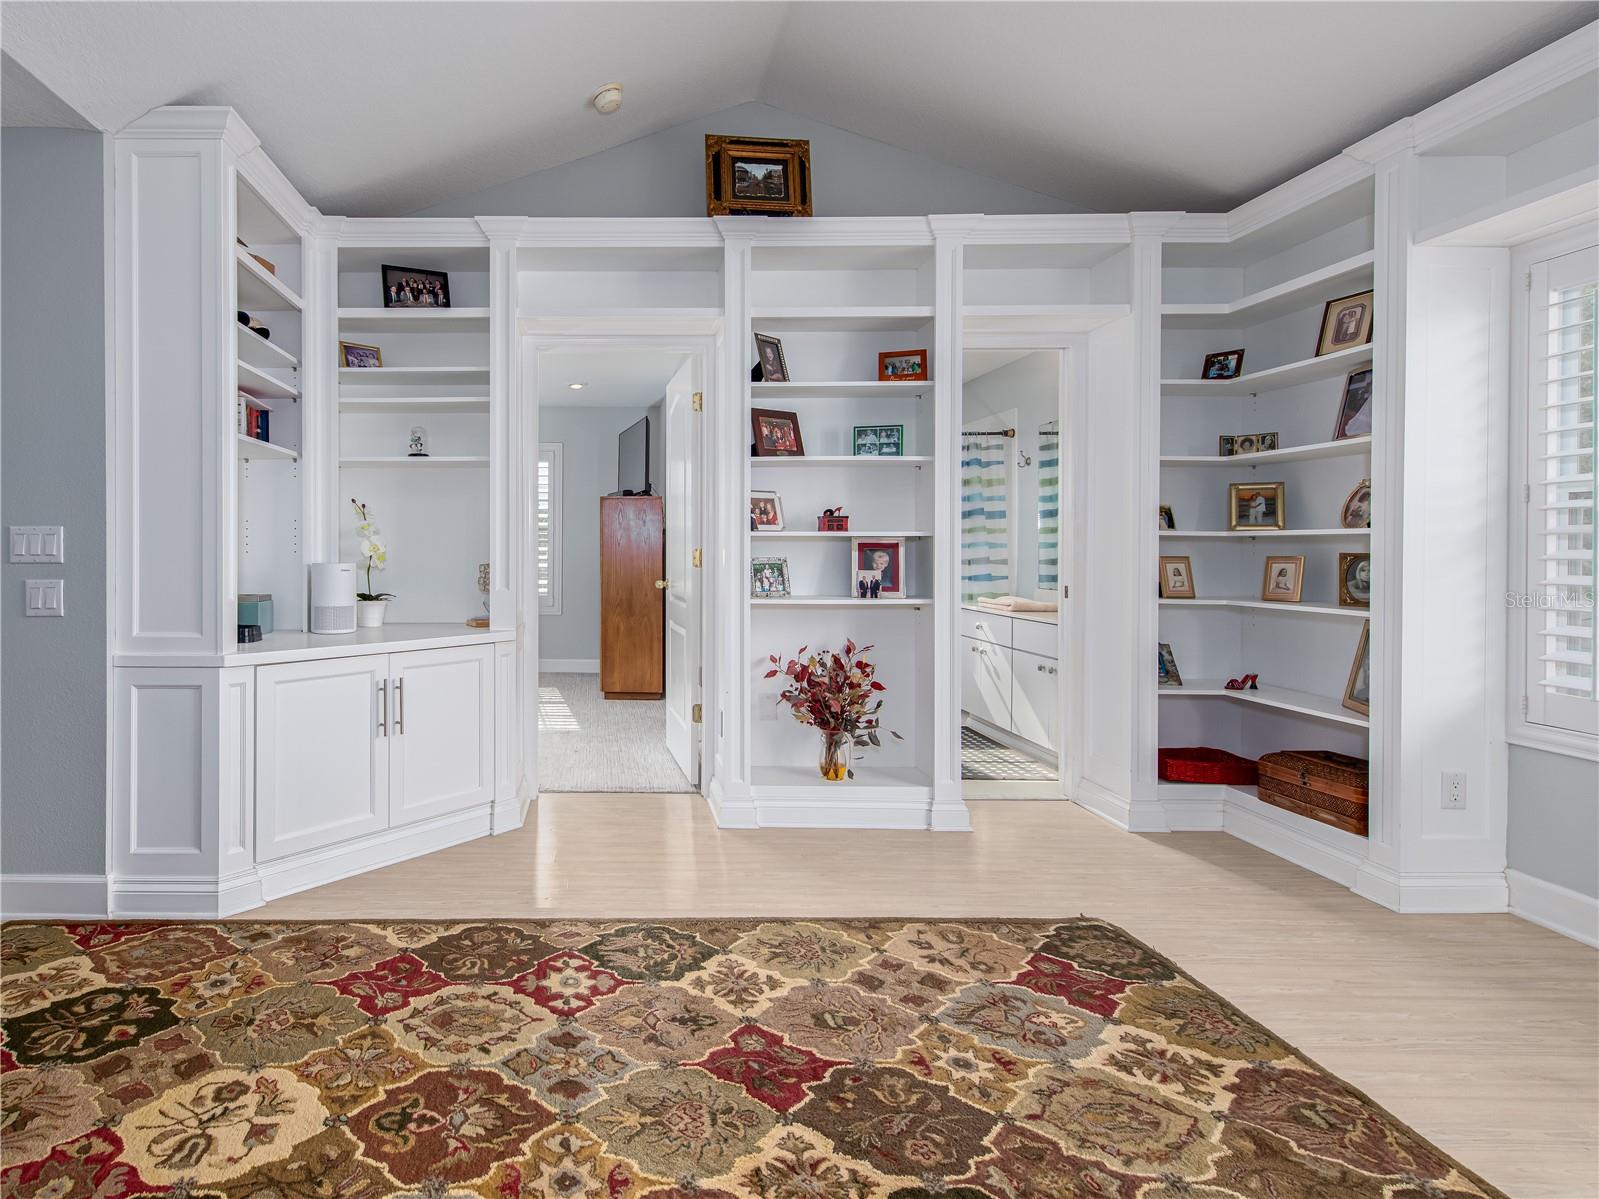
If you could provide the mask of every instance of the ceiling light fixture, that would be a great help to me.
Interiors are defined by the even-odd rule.
[[[596,111],[601,115],[609,115],[619,110],[623,101],[623,87],[621,83],[613,82],[602,86],[591,98],[590,102]]]
[[[572,382],[567,385],[570,390],[579,391],[586,387],[586,382]]]

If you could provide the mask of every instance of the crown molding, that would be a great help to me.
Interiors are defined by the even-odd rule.
[[[1228,215],[1224,213],[1183,213],[1164,235],[1167,241],[1189,243],[1226,243],[1229,239]]]
[[[980,228],[984,218],[981,214],[949,214],[931,215],[927,218],[928,226],[935,240],[953,238],[958,238],[964,241],[972,240],[975,231]]]
[[[306,200],[277,166],[258,142],[253,150],[238,157],[238,169],[248,183],[261,197],[302,234],[309,232],[322,214]]]
[[[984,213],[958,219],[972,221],[964,234],[969,243],[990,244],[1118,243],[1130,240],[1132,233],[1129,216],[1125,214],[1087,213],[1060,214],[988,215]],[[955,218],[934,216],[929,218],[936,234],[943,234],[941,223]]]
[[[1239,206],[1227,214],[1228,241],[1235,240],[1268,226],[1299,210],[1369,178],[1373,174],[1371,165],[1343,153],[1316,166]]]
[[[757,245],[855,246],[860,245],[929,245],[933,236],[929,217],[881,217],[791,218],[760,216],[730,216],[712,218],[724,237],[731,235],[749,235]]]
[[[165,105],[155,108],[127,124],[115,135],[119,138],[151,139],[209,138],[221,141],[238,156],[244,156],[261,147],[259,139],[233,108],[226,106]]]
[[[520,225],[518,244],[524,248],[551,247],[599,247],[678,248],[719,247],[722,243],[713,218],[516,218]],[[484,217],[479,222],[494,222],[513,219]]]
[[[1362,162],[1373,166],[1395,154],[1413,149],[1415,145],[1415,118],[1403,118],[1345,149],[1344,154]]]
[[[1126,219],[1132,237],[1167,237],[1174,228],[1178,227],[1187,214],[1177,211],[1146,211],[1129,213]]]
[[[469,218],[365,218],[347,217],[338,231],[340,245],[359,247],[468,246],[487,246],[487,238],[476,219]]]

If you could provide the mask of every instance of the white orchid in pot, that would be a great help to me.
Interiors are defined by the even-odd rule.
[[[366,505],[352,498],[352,504],[359,519],[356,531],[358,540],[357,549],[366,578],[366,590],[357,593],[357,627],[374,628],[383,626],[388,599],[394,598],[392,593],[374,591],[372,572],[385,570],[388,554],[387,547]]]

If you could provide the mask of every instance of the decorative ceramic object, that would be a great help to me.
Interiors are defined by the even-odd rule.
[[[383,627],[388,599],[358,599],[357,604],[357,628],[376,628]]]

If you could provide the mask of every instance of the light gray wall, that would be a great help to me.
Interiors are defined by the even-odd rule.
[[[1509,868],[1593,897],[1599,897],[1599,764],[1560,754],[1512,745],[1509,750],[1507,857]]]
[[[1058,418],[1060,362],[1059,352],[1036,352],[963,384],[962,426],[997,427],[987,420],[1015,410],[1017,435],[1013,451],[1031,457],[1032,464],[1015,470],[1010,516],[1016,553],[1012,566],[1011,593],[1023,597],[1054,598],[1054,589],[1039,590],[1037,575],[1039,464],[1039,425]]]
[[[562,536],[560,569],[562,613],[539,617],[539,654],[541,659],[597,659],[599,654],[599,497],[617,490],[617,435],[647,414],[643,402],[637,408],[554,406],[540,407],[539,442],[562,444]],[[652,438],[659,438],[659,427],[652,422]]]
[[[1084,206],[978,174],[756,102],[750,102],[698,118],[608,150],[430,207],[414,215],[431,216],[523,215],[551,217],[704,217],[706,210],[704,138],[707,134],[809,139],[810,143],[814,216],[881,216],[979,212],[995,214],[1082,212]]]
[[[3,725],[0,729],[0,870],[11,874],[102,874],[105,868],[106,606],[103,139],[97,132],[46,128],[7,128],[0,132],[0,257],[4,263],[0,322],[3,449],[0,459],[0,499],[6,524],[64,524],[65,565],[4,565],[3,599],[0,603],[0,654],[3,658]],[[64,619],[24,618],[24,578],[59,577],[66,579]]]

